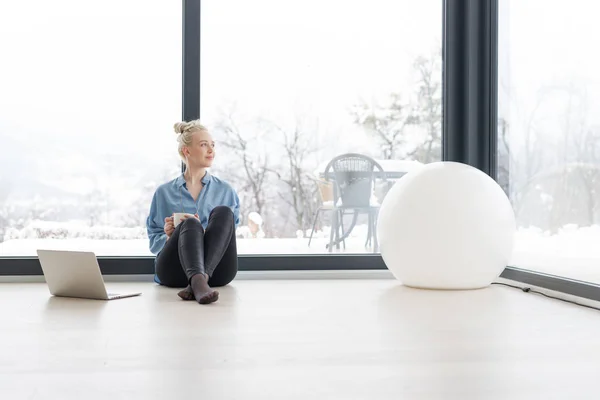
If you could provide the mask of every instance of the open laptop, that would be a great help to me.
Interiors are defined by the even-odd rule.
[[[37,250],[38,257],[47,283],[51,294],[55,296],[70,297],[105,300],[110,300],[128,297],[138,296],[142,293],[115,294],[107,292],[95,254],[91,252],[63,251],[48,250]]]

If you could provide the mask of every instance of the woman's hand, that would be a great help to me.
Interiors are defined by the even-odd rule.
[[[166,234],[168,239],[169,238],[170,238],[173,233],[175,229],[174,224],[174,219],[171,215],[171,217],[166,217],[165,220],[164,231]]]
[[[174,221],[174,217],[172,216],[170,217],[166,217],[164,221],[165,221],[164,230],[167,236],[169,239],[175,230]],[[191,217],[188,215],[186,215],[182,217],[182,221]],[[199,220],[199,215],[197,214],[192,215],[197,219]]]

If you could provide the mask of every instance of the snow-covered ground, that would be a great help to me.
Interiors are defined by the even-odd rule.
[[[583,281],[591,282],[600,284],[600,226],[581,227],[571,226],[565,226],[557,235],[551,235],[536,229],[520,229],[516,235],[514,250],[511,265],[518,267]]]
[[[569,225],[554,236],[535,229],[522,229],[516,234],[515,247],[511,265],[555,275],[596,283],[600,283],[600,226],[580,228]],[[98,256],[150,256],[147,239],[115,240],[105,240],[78,238],[71,239],[13,239],[0,244],[0,257],[30,257],[36,255],[36,249],[54,249],[94,251]],[[309,248],[308,239],[302,238],[270,239],[238,239],[238,254],[329,254],[325,246],[329,240],[322,235],[314,238]],[[371,249],[365,248],[363,235],[350,238],[346,241],[346,249],[334,250],[335,253],[371,253]]]
[[[93,251],[99,256],[152,256],[148,249],[148,239],[117,240],[70,239],[66,240],[52,239],[25,239],[23,240],[13,240],[0,244],[0,257],[23,257],[36,255],[36,249],[70,250]],[[237,239],[238,254],[324,254],[329,253],[325,246],[329,240],[321,238],[313,239],[309,248],[307,239],[266,239]],[[336,252],[361,253],[372,252],[364,247],[364,240],[351,239],[346,241],[346,249],[334,250]]]

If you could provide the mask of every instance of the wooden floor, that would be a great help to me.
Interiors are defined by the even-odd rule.
[[[498,286],[476,291],[454,292],[410,290],[391,280],[347,280],[239,281],[221,290],[221,301],[209,307],[179,300],[173,290],[146,283],[109,283],[110,290],[142,290],[142,297],[107,302],[49,297],[45,284],[0,284],[1,321],[0,342],[0,399],[326,399],[600,399],[600,312]]]

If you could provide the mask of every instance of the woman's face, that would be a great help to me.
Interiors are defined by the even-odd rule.
[[[210,133],[203,131],[198,131],[193,134],[192,145],[184,147],[184,153],[187,157],[187,161],[190,166],[201,168],[207,168],[212,165],[215,155],[215,143]]]

